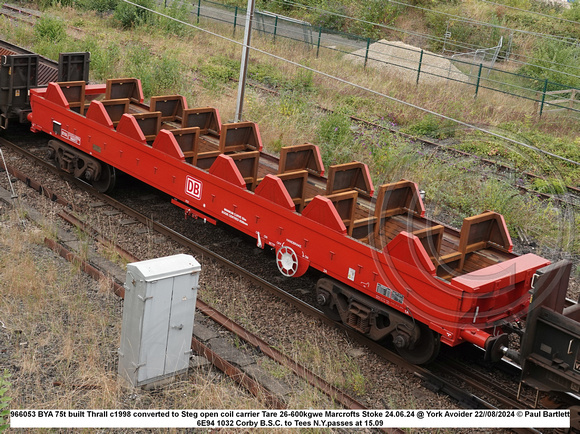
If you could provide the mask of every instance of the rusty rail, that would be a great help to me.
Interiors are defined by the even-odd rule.
[[[361,403],[319,377],[281,352],[270,346],[267,342],[252,334],[230,319],[202,301],[198,298],[196,307],[207,316],[231,332],[235,334],[245,341],[257,348],[263,353],[275,361],[289,368],[298,376],[307,380],[309,384],[319,389],[338,403],[350,409],[364,409],[368,408]]]
[[[211,363],[233,380],[245,388],[258,398],[264,399],[272,408],[286,408],[285,403],[276,396],[268,391],[260,384],[248,376],[241,370],[225,360],[198,340],[193,337],[191,343],[193,349],[199,353],[204,355]],[[83,271],[96,280],[110,280],[114,293],[123,299],[125,291],[124,287],[87,262],[78,255],[70,251],[65,247],[52,239],[44,238],[45,245],[76,266],[79,266]]]

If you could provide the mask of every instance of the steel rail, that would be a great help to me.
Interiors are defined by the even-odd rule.
[[[36,18],[40,18],[41,17],[41,13],[30,9],[27,10],[5,3],[2,4],[2,9],[6,9],[14,12]]]
[[[117,244],[103,236],[99,231],[87,223],[81,220],[76,216],[63,209],[57,215],[62,219],[68,223],[91,236],[102,244],[115,250],[121,257],[129,262],[137,262],[141,260],[137,257]]]
[[[39,17],[35,15],[26,12],[17,8],[10,6],[4,3],[0,9],[0,15],[3,15],[9,18],[23,23],[34,27],[36,21]]]
[[[340,404],[350,409],[364,409],[368,408],[355,399],[345,394],[339,389],[333,386],[309,370],[281,352],[272,347],[265,341],[248,331],[221,313],[205,303],[198,298],[197,308],[208,317],[216,321],[225,328],[253,346],[266,355],[277,362],[291,369],[296,375],[307,380],[309,384],[314,386]]]
[[[281,409],[286,408],[286,404],[275,395],[271,393],[263,386],[255,380],[250,377],[240,369],[225,360],[194,337],[192,337],[191,344],[193,349],[200,354],[207,358],[210,362],[234,381],[244,387],[256,397],[265,400],[271,408]],[[106,279],[109,278],[105,274],[71,251],[59,243],[51,239],[45,238],[45,245],[73,264],[80,266],[82,270],[96,280]],[[123,299],[125,290],[123,286],[111,279],[114,293]],[[198,298],[197,303],[201,302]]]
[[[199,311],[221,326],[233,333],[273,360],[289,368],[298,376],[304,379],[310,384],[322,391],[338,403],[350,409],[367,409],[364,405],[327,382],[309,370],[281,352],[272,347],[265,341],[245,329],[217,310],[206,303],[198,297],[196,307]],[[120,255],[131,261],[139,261],[139,258],[107,239],[91,226],[63,210],[58,215],[63,219],[106,245],[113,246]],[[217,368],[223,371],[232,370],[228,363],[200,342],[194,343],[199,351],[206,354],[218,363]]]
[[[250,377],[240,369],[224,359],[196,338],[192,338],[192,349],[202,355],[220,370],[237,383],[243,386],[259,399],[266,399],[271,408],[282,409],[287,408],[286,404],[276,396],[268,391],[265,387]]]

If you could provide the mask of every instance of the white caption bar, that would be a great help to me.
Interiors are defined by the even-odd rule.
[[[570,410],[87,410],[10,410],[10,427],[15,428],[180,428],[195,427],[218,428],[265,428],[270,427],[293,428],[342,428],[373,428],[377,427],[402,428],[570,428]]]

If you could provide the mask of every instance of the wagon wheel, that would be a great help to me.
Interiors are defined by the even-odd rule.
[[[116,181],[116,173],[115,168],[107,164],[102,163],[100,176],[98,180],[91,181],[92,186],[100,193],[105,193],[110,192],[114,188]]]
[[[336,307],[337,306],[331,306],[332,296],[328,291],[317,287],[316,292],[317,301],[318,307],[326,316],[334,321],[341,322],[342,319]]]
[[[415,327],[419,327],[420,331],[420,334],[418,339],[412,346],[404,348],[397,348],[397,352],[406,360],[411,363],[418,365],[427,364],[436,359],[440,349],[440,334],[433,331],[423,324],[416,324]]]

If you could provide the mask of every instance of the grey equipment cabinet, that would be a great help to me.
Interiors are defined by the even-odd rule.
[[[167,380],[188,370],[191,351],[191,343],[199,277],[201,266],[192,256],[183,254],[127,264],[127,268],[120,348],[119,353],[119,374],[136,388]]]

